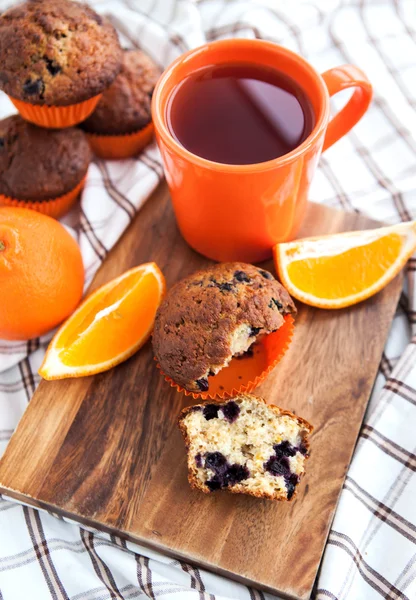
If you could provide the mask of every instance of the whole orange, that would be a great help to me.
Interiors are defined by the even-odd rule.
[[[84,271],[81,253],[76,242],[61,224],[52,218],[28,209],[4,207],[0,209],[0,339],[13,340],[24,340],[42,335],[60,323],[71,314],[81,300],[84,281]]]

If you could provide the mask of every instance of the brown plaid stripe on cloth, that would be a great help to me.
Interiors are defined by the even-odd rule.
[[[416,218],[416,0],[234,0],[206,0],[196,3],[186,0],[94,0],[95,9],[111,16],[125,46],[140,46],[164,66],[182,52],[207,40],[234,36],[272,39],[304,55],[320,72],[347,61],[357,64],[367,73],[376,88],[372,108],[354,130],[323,156],[311,190],[311,199],[351,211],[360,211],[389,224]],[[314,595],[318,600],[416,599],[416,336],[416,310],[415,281],[416,259],[410,259],[406,272],[406,283],[381,362],[372,397],[328,541]],[[0,503],[0,600],[97,600],[142,598],[220,600],[233,599],[272,600],[272,596],[243,586],[106,534],[79,529],[77,525],[2,499]],[[157,151],[153,146],[135,160],[122,163],[96,162],[91,166],[80,209],[64,220],[81,244],[89,282],[101,262],[163,175]],[[0,451],[4,448],[38,382],[37,372],[48,338],[15,344],[0,342]],[[0,111],[5,116],[12,109],[4,97],[0,98]],[[346,100],[339,95],[334,102],[339,105]],[[0,0],[1,11],[11,3]]]

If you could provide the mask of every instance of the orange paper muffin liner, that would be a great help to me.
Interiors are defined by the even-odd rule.
[[[96,155],[100,158],[114,160],[130,158],[136,155],[148,145],[152,139],[154,131],[153,123],[151,122],[140,130],[131,134],[115,135],[101,135],[86,132],[91,148]]]
[[[31,209],[57,219],[66,214],[76,201],[85,183],[86,174],[77,186],[67,193],[59,197],[50,200],[36,201],[19,200],[0,194],[0,206],[6,206],[26,208]]]
[[[180,392],[184,392],[186,396],[191,396],[195,399],[225,399],[230,398],[240,393],[249,393],[257,387],[276,366],[283,357],[290,345],[294,330],[294,321],[292,315],[287,315],[281,328],[275,332],[263,337],[259,342],[253,345],[253,356],[245,356],[238,358],[233,358],[228,366],[221,370],[217,375],[209,377],[209,392],[195,392],[189,391],[180,386],[164,373],[158,362],[157,367],[168,383]]]
[[[102,94],[100,94],[82,102],[66,106],[61,106],[35,105],[9,97],[12,102],[24,119],[42,127],[49,128],[65,128],[70,127],[79,123],[86,119],[94,110]]]

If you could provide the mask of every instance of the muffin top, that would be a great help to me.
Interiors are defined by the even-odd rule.
[[[139,50],[124,50],[122,69],[113,83],[104,93],[95,110],[81,126],[84,130],[90,133],[113,135],[127,134],[140,130],[151,121],[151,100],[153,91],[161,71],[148,55]]]
[[[19,200],[39,201],[53,199],[70,191],[79,183],[86,172],[91,158],[91,151],[85,135],[82,131],[74,128],[62,130],[49,130],[37,127],[25,121],[17,114],[0,121],[0,193]]]
[[[287,291],[269,272],[251,265],[242,263],[223,263],[195,273],[181,281],[171,288],[157,313],[153,335],[153,345],[156,357],[164,373],[169,376],[178,384],[191,391],[207,391],[209,387],[209,376],[215,374],[228,364],[232,357],[245,352],[261,335],[270,333],[280,328],[284,322],[284,315],[297,312],[294,304]]]
[[[117,34],[110,22],[99,15],[86,5],[68,0],[31,0],[10,9],[0,16],[0,88],[12,97],[32,104],[64,106],[82,102],[102,92],[113,82],[121,67],[122,53]]]

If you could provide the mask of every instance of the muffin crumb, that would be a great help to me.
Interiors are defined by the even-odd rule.
[[[180,415],[178,422],[188,450],[188,476],[191,486],[206,493],[223,490],[277,500],[291,500],[294,496],[301,477],[304,473],[305,461],[309,455],[309,446],[308,437],[313,428],[307,421],[274,405],[268,405],[261,399],[249,394],[241,394],[225,402],[206,403],[185,408]]]

